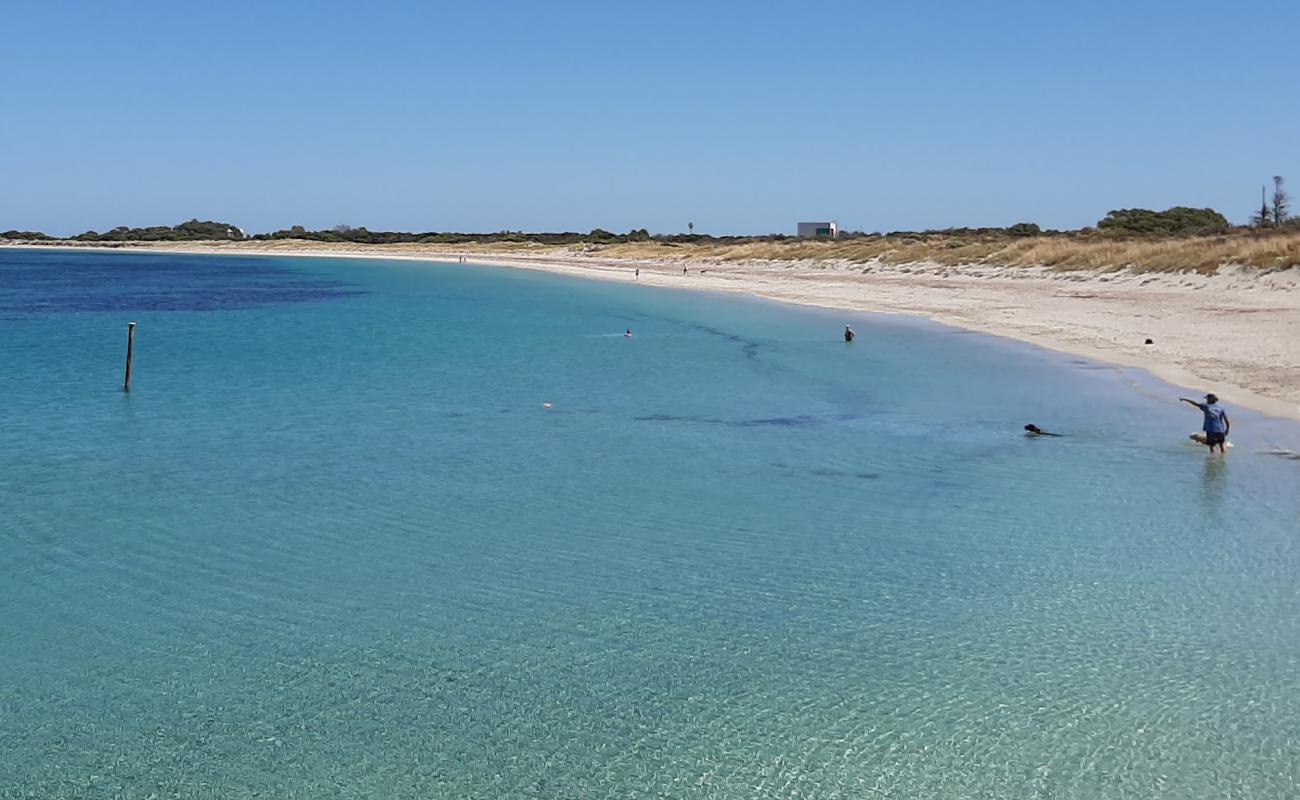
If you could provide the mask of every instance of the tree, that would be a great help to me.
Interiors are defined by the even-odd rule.
[[[1284,177],[1274,175],[1273,180],[1275,188],[1272,198],[1271,209],[1272,222],[1276,226],[1282,225],[1287,219],[1289,215],[1289,197],[1284,188]]]

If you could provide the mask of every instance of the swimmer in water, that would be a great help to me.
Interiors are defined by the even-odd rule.
[[[624,333],[625,338],[631,337],[634,335],[633,334],[630,328],[625,331],[625,335]]]
[[[844,332],[844,342],[852,342],[856,334],[849,325],[846,325]]]
[[[1031,436],[1043,436],[1058,437],[1062,435],[1060,434],[1049,432],[1043,430],[1034,424],[1031,423],[1024,426],[1024,430]]]

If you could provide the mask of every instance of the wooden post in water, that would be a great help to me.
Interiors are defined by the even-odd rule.
[[[130,388],[133,350],[133,341],[136,322],[133,321],[128,324],[128,337],[125,367],[125,373],[123,389],[129,392]]]

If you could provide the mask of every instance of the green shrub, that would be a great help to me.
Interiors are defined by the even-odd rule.
[[[1153,235],[1197,232],[1206,233],[1225,231],[1229,228],[1229,222],[1222,214],[1210,208],[1198,209],[1186,207],[1174,207],[1163,211],[1156,211],[1140,208],[1113,210],[1096,226],[1103,231],[1109,233]]]

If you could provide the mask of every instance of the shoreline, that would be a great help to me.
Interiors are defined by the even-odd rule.
[[[1059,271],[1041,268],[976,265],[953,267],[928,262],[894,265],[833,261],[735,261],[614,259],[567,251],[542,253],[373,245],[314,247],[297,241],[292,248],[235,243],[153,246],[4,245],[17,248],[184,254],[208,254],[371,259],[455,263],[463,256],[467,266],[504,266],[594,279],[632,281],[640,268],[640,283],[652,286],[746,294],[770,300],[864,313],[901,314],[926,318],[942,324],[1008,338],[1120,366],[1145,370],[1167,384],[1218,393],[1225,402],[1289,420],[1300,419],[1300,308],[1300,269],[1263,272],[1228,267],[1216,274]]]

